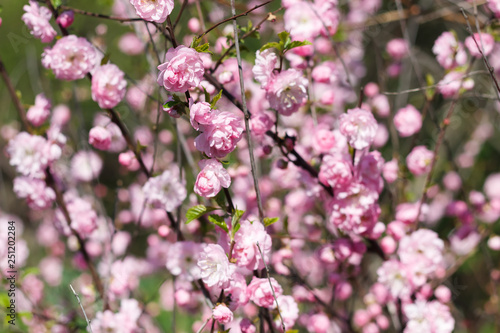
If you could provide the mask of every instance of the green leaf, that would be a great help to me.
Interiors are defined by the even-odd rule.
[[[278,220],[279,222],[279,217],[276,217],[272,218],[264,218],[263,223],[264,221],[264,226],[267,227],[277,222]]]
[[[196,47],[195,48],[196,51],[200,53],[208,53],[213,54],[209,49],[209,43],[205,43],[205,44],[200,45]]]
[[[185,223],[187,224],[194,220],[199,218],[205,214],[214,211],[218,209],[219,208],[213,207],[207,207],[203,205],[198,205],[188,209],[186,213],[186,219],[187,219]]]
[[[106,64],[109,63],[110,59],[110,53],[106,53],[102,60],[101,61],[101,66]]]
[[[169,101],[164,104],[163,107],[167,108],[171,108],[177,105],[182,104],[184,103],[182,101],[172,100],[174,101]]]
[[[429,100],[433,98],[436,89],[433,87],[434,88],[429,88],[425,90],[425,94],[427,99]],[[432,86],[435,85],[435,80],[431,74],[429,72],[426,76],[426,82],[428,86]]]
[[[234,237],[235,233],[239,230],[240,226],[240,222],[241,218],[245,212],[246,211],[235,209],[235,211],[232,217],[231,225],[232,227],[232,237]]]
[[[261,52],[267,49],[271,48],[275,48],[280,51],[282,51],[281,46],[281,44],[276,42],[271,42],[262,46],[260,50]]]
[[[51,0],[53,6],[56,8],[60,7],[62,4],[62,0]]]
[[[280,42],[282,42],[284,46],[290,38],[290,33],[286,31],[284,31],[278,34],[279,39],[280,37]]]
[[[215,106],[218,101],[222,96],[222,90],[220,90],[218,94],[212,99],[211,106],[212,109],[215,109]]]
[[[299,47],[307,45],[312,45],[312,43],[308,41],[294,41],[290,43],[286,49],[287,51],[297,47]]]
[[[202,86],[204,92],[205,102],[207,102],[207,104],[210,100],[210,95],[205,88],[205,87]]]
[[[212,223],[218,226],[223,229],[226,233],[228,232],[228,228],[226,224],[223,216],[216,215],[212,214],[213,215],[209,215],[208,220]]]
[[[191,48],[192,48],[196,49],[199,45],[201,41],[201,38],[199,38],[196,36],[194,36],[193,39],[191,46]]]

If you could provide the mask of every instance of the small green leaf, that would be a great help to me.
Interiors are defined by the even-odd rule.
[[[192,48],[196,49],[199,45],[201,41],[201,38],[199,38],[196,36],[194,36],[193,39],[191,46],[191,48]]]
[[[62,0],[51,0],[52,4],[56,9],[62,5]]]
[[[294,48],[303,46],[308,45],[312,45],[312,43],[308,41],[292,41],[286,48],[286,50],[290,50]]]
[[[276,42],[271,42],[262,46],[260,50],[261,52],[267,49],[271,48],[275,48],[280,51],[281,51],[281,44]]]
[[[223,216],[216,215],[212,214],[213,215],[209,215],[208,220],[212,223],[218,226],[223,229],[226,233],[228,232],[228,228],[226,224]]]
[[[233,214],[231,223],[232,229],[232,237],[234,237],[235,233],[239,230],[240,226],[240,222],[241,218],[245,212],[246,211],[235,209],[234,214]]]
[[[211,106],[212,109],[215,109],[215,106],[218,101],[222,96],[222,90],[220,90],[218,94],[212,99]]]
[[[110,53],[106,53],[102,60],[101,61],[101,66],[106,64],[109,63],[110,59]]]
[[[278,34],[279,39],[280,37],[280,42],[282,42],[284,46],[286,44],[290,37],[290,33],[286,31],[284,31]]]
[[[205,88],[205,87],[202,86],[204,92],[205,102],[208,102],[206,103],[210,102],[210,95]]]
[[[264,221],[264,226],[267,227],[277,222],[278,220],[279,222],[279,217],[276,217],[272,218],[264,218],[263,223]]]
[[[205,43],[205,44],[200,45],[196,47],[195,48],[196,51],[200,53],[208,53],[213,54],[209,49],[209,43]]]
[[[435,93],[436,89],[433,87],[434,88],[429,88],[425,90],[425,94],[427,99],[429,100],[432,99]],[[426,76],[426,82],[428,86],[434,86],[435,84],[435,80],[431,74],[429,72]]]
[[[215,207],[207,207],[203,205],[198,205],[188,209],[186,213],[186,219],[187,219],[185,223],[187,224],[194,220],[199,218],[205,214],[213,211],[219,209]]]
[[[163,107],[167,108],[171,108],[175,106],[183,103],[184,102],[180,101],[172,100],[174,101],[169,101],[164,104]]]

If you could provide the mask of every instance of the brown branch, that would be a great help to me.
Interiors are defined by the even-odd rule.
[[[187,7],[188,1],[189,0],[184,0],[182,4],[181,8],[177,17],[173,25],[173,27],[174,31],[176,27],[179,22],[181,17],[184,12],[185,8]]]
[[[269,0],[252,8],[243,13],[236,15],[233,12],[233,16],[229,18],[223,20],[217,23],[198,36],[198,39],[200,39],[208,33],[219,26],[220,25],[235,19],[239,17],[248,15],[251,12],[270,3],[274,1],[275,0]]]
[[[149,22],[141,18],[129,18],[112,16],[96,13],[83,10],[74,8],[67,6],[62,5],[59,7],[63,10],[68,10],[72,11],[77,14],[92,17],[110,20],[122,22],[133,22],[140,21]]]

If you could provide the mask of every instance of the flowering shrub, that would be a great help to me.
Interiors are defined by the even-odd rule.
[[[0,265],[6,291],[13,286],[8,279],[15,270],[15,299],[5,292],[0,298],[3,310],[15,303],[15,316],[7,311],[1,332],[14,328],[25,332],[259,332],[366,333],[389,332],[491,332],[499,329],[500,174],[498,170],[500,89],[497,78],[500,66],[499,1],[453,3],[364,0],[349,1],[323,0],[228,1],[118,0],[74,4],[65,0],[17,1],[0,20],[0,70],[3,81],[0,141],[3,150],[0,226]],[[10,248],[12,224],[15,228],[15,250]]]

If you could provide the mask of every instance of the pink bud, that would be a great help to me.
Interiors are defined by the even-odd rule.
[[[449,288],[443,285],[441,285],[437,287],[434,293],[436,297],[440,302],[444,303],[448,303],[451,299],[451,292]]]
[[[56,21],[61,27],[66,28],[67,28],[72,25],[72,24],[74,20],[74,12],[70,10],[69,11],[65,11],[61,13],[58,17]]]
[[[401,239],[405,234],[405,228],[406,230],[404,223],[403,223],[399,221],[394,221],[390,223],[389,223],[387,227],[387,233],[391,236],[397,241]]]
[[[379,92],[379,88],[377,84],[373,82],[369,82],[371,83],[367,83],[364,88],[364,93],[366,97],[371,98],[378,94]]]
[[[376,317],[376,322],[379,327],[383,330],[387,330],[389,328],[390,324],[389,320],[386,316],[382,315],[380,315]]]
[[[189,30],[193,33],[195,33],[199,31],[201,26],[199,21],[198,19],[193,17],[188,22],[188,26]]]
[[[351,296],[352,292],[352,287],[348,282],[344,281],[338,283],[335,289],[336,297],[340,300],[345,300]]]
[[[381,240],[380,245],[382,249],[385,254],[392,254],[396,250],[397,244],[393,237],[389,236],[386,236]]]
[[[91,144],[94,148],[102,150],[105,150],[109,149],[110,145],[111,145],[112,135],[110,131],[105,128],[101,126],[97,126],[92,128],[89,132],[89,144]]]
[[[370,321],[371,317],[369,313],[365,310],[361,309],[355,311],[353,319],[355,325],[360,328],[364,326]]]
[[[167,237],[170,233],[170,229],[169,227],[165,225],[161,225],[158,230],[158,234],[162,237]]]

